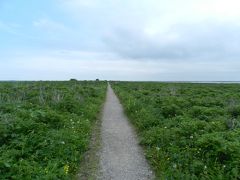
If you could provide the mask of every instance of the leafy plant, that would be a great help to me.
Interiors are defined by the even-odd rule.
[[[146,155],[155,170],[156,174],[159,179],[239,179],[240,175],[240,140],[240,126],[239,122],[240,110],[239,106],[240,98],[239,89],[240,85],[236,84],[205,84],[171,83],[129,82],[111,82],[112,86],[119,97],[132,123],[136,126],[141,142],[146,152]]]
[[[81,163],[81,159],[88,146],[92,126],[104,100],[106,89],[106,82],[91,82],[70,81],[66,82],[1,82],[0,85],[0,179],[70,179],[77,171]]]

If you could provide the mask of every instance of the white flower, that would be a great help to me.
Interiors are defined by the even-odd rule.
[[[193,139],[193,136],[191,134],[190,138]]]

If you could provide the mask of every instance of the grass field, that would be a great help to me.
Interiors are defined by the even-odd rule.
[[[240,177],[240,85],[236,84],[198,84],[176,83],[169,83],[111,82],[112,86],[119,97],[125,108],[125,111],[136,128],[140,138],[141,143],[145,148],[147,157],[155,170],[156,174],[159,179],[236,179]]]
[[[0,179],[69,179],[73,177],[78,170],[82,156],[88,147],[92,126],[104,101],[106,91],[107,83],[103,82],[85,82],[70,81],[68,82],[1,82],[0,85]]]
[[[112,86],[124,106],[126,112],[132,123],[136,128],[142,145],[158,179],[235,179],[240,178],[240,84],[204,84],[170,83],[132,82],[111,82]],[[78,171],[84,154],[88,149],[92,128],[105,98],[107,82],[76,81],[64,82],[0,82],[0,179],[73,179]]]

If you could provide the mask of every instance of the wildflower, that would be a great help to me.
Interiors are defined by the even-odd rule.
[[[158,147],[156,147],[156,150],[159,151],[161,149]]]
[[[173,168],[177,168],[177,164],[173,164]]]
[[[191,134],[190,139],[193,139],[193,136]]]
[[[205,164],[204,169],[207,169],[207,166]]]
[[[166,125],[164,128],[167,129]]]
[[[61,144],[65,144],[65,142],[63,141],[61,141]]]
[[[69,165],[64,165],[64,170],[65,174],[68,174],[69,170]]]

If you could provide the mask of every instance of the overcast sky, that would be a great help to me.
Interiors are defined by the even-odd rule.
[[[39,1],[27,0],[0,0],[0,80],[66,80],[73,78],[81,80],[85,79],[140,80],[167,81],[240,81],[240,0],[234,0],[114,0],[43,0]]]

